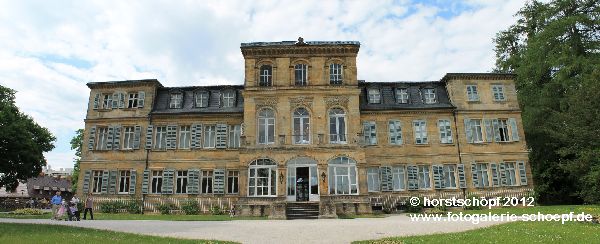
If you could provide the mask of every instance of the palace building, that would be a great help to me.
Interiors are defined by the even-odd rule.
[[[166,87],[157,80],[132,80],[88,83],[90,94],[85,126],[84,145],[80,167],[79,194],[93,193],[98,204],[105,201],[143,201],[144,211],[157,211],[158,204],[171,203],[179,207],[184,201],[195,200],[203,213],[217,207],[225,210],[234,209],[238,215],[266,215],[272,218],[326,218],[348,213],[361,214],[381,209],[392,210],[402,207],[410,196],[463,197],[473,194],[481,197],[524,196],[533,191],[531,172],[513,75],[494,73],[448,73],[438,81],[394,82],[369,82],[357,79],[356,61],[361,43],[353,41],[323,41],[305,42],[300,38],[296,41],[241,43],[241,49],[245,63],[244,85]]]

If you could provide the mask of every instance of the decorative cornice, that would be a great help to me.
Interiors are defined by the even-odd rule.
[[[277,106],[276,106],[278,102],[277,97],[271,96],[273,97],[268,97],[256,98],[254,99],[256,108],[256,111],[258,111],[263,107],[269,107],[273,109],[276,109]]]
[[[359,50],[359,46],[355,45],[346,45],[324,46],[298,45],[300,46],[269,46],[265,47],[261,46],[255,47],[242,47],[242,53],[245,58],[256,57],[256,58],[265,57],[269,57],[287,55],[299,55],[322,56],[356,56]]]
[[[348,97],[344,96],[330,96],[324,98],[325,102],[326,103],[328,108],[330,107],[337,106],[341,106],[347,109],[349,100]]]
[[[300,96],[298,97],[293,97],[289,99],[290,103],[290,107],[294,108],[297,107],[305,107],[311,109],[312,109],[313,99],[313,97]]]

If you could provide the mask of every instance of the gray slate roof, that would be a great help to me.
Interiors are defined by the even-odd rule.
[[[359,86],[361,89],[361,94],[359,99],[361,111],[378,110],[429,109],[450,109],[454,108],[449,99],[445,86],[445,82],[435,81],[413,82],[408,81],[388,82],[369,82],[359,81]],[[376,88],[380,90],[382,98],[381,103],[377,104],[368,104],[367,91],[370,88]],[[431,88],[435,89],[436,95],[436,103],[432,104],[425,104],[421,95],[424,88]],[[395,90],[401,88],[408,88],[409,102],[404,104],[396,102]]]
[[[193,113],[243,113],[243,100],[242,91],[244,87],[240,85],[223,85],[221,86],[204,86],[182,87],[172,87],[158,88],[153,107],[152,114],[170,114]],[[220,96],[221,98],[221,92],[229,89],[236,91],[236,97],[234,107],[226,108],[221,107]],[[207,91],[210,95],[208,107],[195,107],[195,99],[194,92]],[[169,108],[170,100],[170,94],[176,91],[183,92],[183,104],[182,108],[176,109]]]

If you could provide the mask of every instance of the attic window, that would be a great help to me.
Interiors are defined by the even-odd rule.
[[[369,88],[367,92],[368,96],[368,102],[371,104],[377,104],[381,103],[381,97],[380,90],[376,88]]]
[[[406,88],[398,88],[400,89],[396,89],[396,102],[399,103],[405,104],[408,103],[409,98],[408,89]]]
[[[435,90],[432,88],[426,88],[423,93],[424,103],[427,104],[431,104],[436,103],[436,97]]]
[[[179,92],[175,92],[170,94],[170,107],[171,109],[175,109],[182,108],[183,102],[183,94]]]
[[[200,91],[195,93],[195,107],[200,108],[204,107],[208,107],[209,101],[209,93],[206,91]]]
[[[233,107],[235,104],[235,91],[229,90],[225,91],[221,94],[222,107]]]

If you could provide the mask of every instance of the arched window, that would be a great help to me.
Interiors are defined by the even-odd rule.
[[[293,116],[293,140],[294,144],[310,144],[310,119],[309,112],[304,108],[299,108],[294,111]]]
[[[204,107],[208,107],[209,103],[209,92],[205,91],[199,91],[195,93],[195,107],[200,108]]]
[[[307,79],[307,74],[308,66],[305,64],[296,64],[294,68],[295,70],[295,85],[298,86],[306,86],[308,82]]]
[[[342,156],[333,159],[328,162],[329,178],[329,191],[330,195],[347,195],[358,194],[357,176],[356,161],[350,158]]]
[[[333,63],[329,65],[330,79],[330,84],[335,85],[339,85],[343,83],[342,72],[343,68],[342,65],[343,64]]]
[[[258,114],[258,144],[274,144],[275,136],[274,137],[275,131],[275,121],[274,110],[267,108],[263,108],[265,109],[260,110]]]
[[[263,65],[260,67],[259,82],[259,86],[272,86],[272,66],[268,65]]]
[[[329,111],[329,137],[330,143],[341,144],[345,144],[347,140],[346,139],[346,131],[345,114],[344,110],[338,108],[334,108]]]
[[[275,162],[270,159],[256,159],[250,163],[249,167],[248,184],[248,196],[276,196],[276,188],[277,166]]]
[[[174,108],[182,108],[183,106],[183,93],[179,92],[172,92],[170,95],[170,105],[169,107],[173,109]]]
[[[227,107],[225,108],[234,107],[235,103],[235,91],[233,90],[226,90],[221,93],[221,97],[222,107]]]

